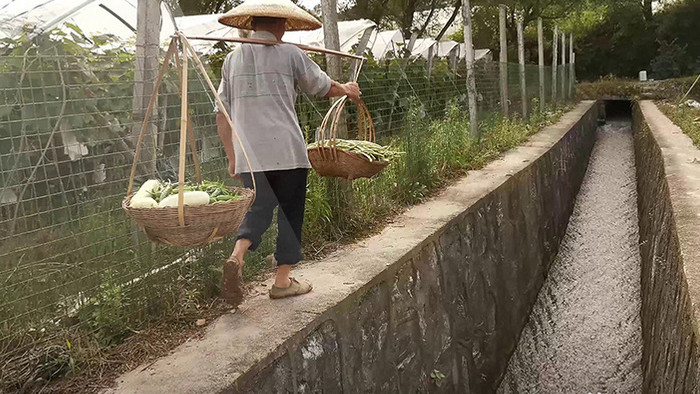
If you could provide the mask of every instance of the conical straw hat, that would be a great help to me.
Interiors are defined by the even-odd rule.
[[[219,18],[220,23],[237,28],[242,29],[253,30],[251,23],[254,16],[284,18],[287,20],[286,25],[286,31],[301,30],[314,30],[319,28],[323,25],[315,17],[293,3],[289,0],[247,0],[243,3]]]

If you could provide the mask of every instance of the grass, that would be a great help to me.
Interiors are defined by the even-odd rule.
[[[352,183],[352,209],[341,215],[334,215],[338,208],[332,199],[327,180],[318,176],[312,171],[309,178],[304,234],[305,255],[314,258],[335,245],[350,242],[375,230],[378,224],[410,205],[419,203],[446,185],[450,180],[463,175],[469,170],[481,168],[509,149],[521,144],[531,135],[547,125],[558,120],[564,109],[553,110],[544,114],[536,113],[528,119],[516,118],[509,119],[495,113],[480,121],[481,141],[472,140],[468,135],[469,121],[466,112],[455,103],[451,104],[444,119],[432,120],[424,116],[424,109],[416,102],[411,102],[404,127],[399,135],[383,139],[382,144],[395,146],[404,154],[375,178],[358,180]],[[259,249],[251,255],[244,269],[245,277],[252,278],[268,269],[263,258],[274,251],[275,230],[273,225]]]
[[[679,105],[667,102],[658,103],[659,108],[671,121],[682,129],[684,133],[690,137],[696,147],[700,148],[700,109],[693,108],[683,104]]]
[[[605,77],[597,81],[580,83],[576,87],[576,98],[580,100],[595,100],[607,97],[623,97],[635,100],[675,100],[684,95],[693,84],[695,77],[687,77],[656,81],[650,81],[642,83],[632,79],[623,79],[611,77]],[[691,93],[690,98],[700,99],[700,86],[696,86]]]

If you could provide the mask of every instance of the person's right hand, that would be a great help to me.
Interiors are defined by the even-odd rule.
[[[350,82],[343,85],[345,92],[345,93],[348,97],[354,101],[360,101],[360,97],[362,93],[360,89],[358,84],[355,82]]]
[[[228,172],[231,177],[235,179],[239,179],[240,177],[236,174],[235,161],[229,161],[228,168]]]

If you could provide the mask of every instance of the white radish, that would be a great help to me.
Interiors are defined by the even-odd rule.
[[[139,189],[134,196],[138,196],[149,197],[152,191],[161,187],[161,185],[160,181],[153,179],[149,180],[147,180]]]
[[[158,203],[154,199],[150,197],[137,195],[131,198],[130,205],[131,208],[151,208],[158,207]]]
[[[183,205],[190,206],[199,206],[209,204],[210,197],[208,193],[201,191],[188,191],[183,193]],[[179,194],[174,194],[163,199],[158,205],[160,208],[167,207],[177,207],[179,199],[178,200]]]

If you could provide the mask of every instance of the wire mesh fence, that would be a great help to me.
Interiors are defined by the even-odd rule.
[[[177,305],[217,296],[221,262],[234,247],[231,240],[196,249],[167,247],[151,244],[121,210],[140,124],[133,116],[135,55],[127,48],[110,44],[86,46],[62,37],[6,42],[0,58],[0,281],[0,384],[17,388],[22,382],[47,381],[71,367],[71,339],[89,334],[106,346],[119,342],[133,331],[138,322],[168,314]],[[435,61],[429,74],[424,60],[407,62],[394,60],[367,63],[359,79],[364,98],[377,128],[378,139],[388,141],[406,127],[407,116],[418,108],[420,118],[437,119],[445,118],[452,107],[464,112],[467,98],[464,63],[452,70],[446,60]],[[139,165],[139,182],[152,177],[177,180],[180,104],[177,69],[170,70],[160,91],[148,148],[152,153]],[[227,175],[227,160],[218,138],[212,97],[195,67],[189,71],[189,102],[204,178],[234,183]],[[540,109],[540,68],[529,65],[522,70],[518,64],[507,64],[509,114],[526,117]],[[482,61],[475,64],[479,118],[486,118],[501,111],[499,63]],[[297,103],[299,121],[308,141],[313,141],[317,129],[330,105],[329,100],[300,94]],[[544,70],[545,100],[547,106],[560,104],[572,97],[568,90],[552,101],[551,67]],[[314,207],[312,198],[308,216],[333,207]],[[374,183],[395,184],[401,180],[388,176]],[[356,188],[376,188],[377,184],[358,182]],[[352,108],[348,109],[348,130],[352,130]],[[313,184],[308,190],[312,197],[319,185]],[[187,167],[190,177],[193,171],[191,159]],[[217,69],[210,72],[216,80]],[[308,222],[321,220],[310,216]]]

